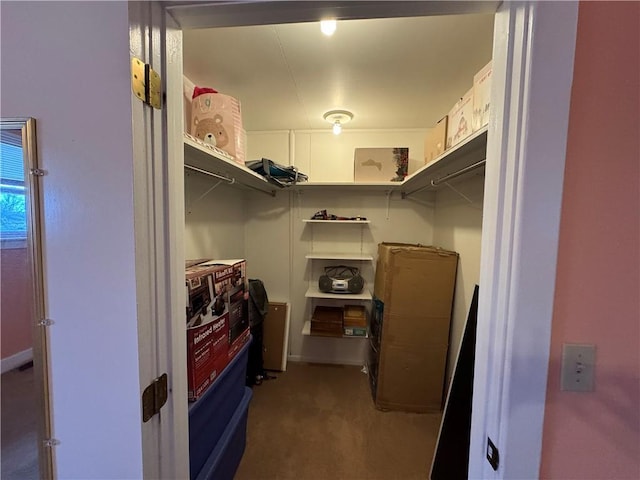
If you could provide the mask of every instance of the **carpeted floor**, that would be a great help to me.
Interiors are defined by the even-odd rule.
[[[293,363],[289,363],[287,372],[277,373],[277,379],[267,381],[253,388],[253,397],[249,408],[246,450],[234,480],[294,479],[299,480],[356,480],[427,479],[440,425],[441,414],[418,414],[399,412],[383,412],[376,409],[372,400],[367,377],[359,367]]]
[[[37,445],[36,408],[36,397],[34,389],[34,380],[33,367],[22,370],[16,369],[2,374],[0,387],[1,391],[1,476],[2,480],[35,480],[39,478]]]

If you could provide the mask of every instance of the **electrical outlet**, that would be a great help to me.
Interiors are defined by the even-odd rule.
[[[595,345],[563,344],[561,375],[561,391],[587,392],[594,391],[595,352]]]

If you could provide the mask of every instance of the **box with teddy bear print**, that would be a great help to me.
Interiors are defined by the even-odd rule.
[[[194,87],[191,105],[191,124],[189,133],[200,141],[217,147],[233,156],[236,162],[244,165],[245,159],[245,138],[246,134],[243,128],[240,104],[239,100],[231,96],[220,93],[211,88],[201,87]]]

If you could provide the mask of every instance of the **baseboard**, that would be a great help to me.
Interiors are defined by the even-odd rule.
[[[327,358],[315,357],[311,357],[300,355],[289,355],[288,359],[290,362],[307,363],[334,364],[339,365],[363,366],[365,362],[361,360],[362,361],[355,361],[352,359],[336,359],[328,360]]]
[[[4,373],[19,367],[33,360],[33,352],[32,347],[23,351],[17,353],[6,358],[1,359],[1,373],[4,374]]]

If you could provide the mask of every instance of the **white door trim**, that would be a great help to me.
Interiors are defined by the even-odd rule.
[[[469,478],[536,478],[539,470],[558,238],[560,211],[578,4],[559,2],[502,3],[497,16],[494,43],[494,80],[487,160],[480,287],[479,317],[469,471]],[[177,315],[176,297],[182,292],[183,280],[178,260],[183,244],[183,225],[178,222],[183,212],[180,183],[182,179],[182,109],[175,105],[167,109],[169,166],[169,202],[165,207],[174,255],[168,262],[170,273],[165,295],[174,302],[172,311]],[[171,336],[173,379],[184,376],[184,357],[180,350],[184,334],[179,322],[168,323],[167,330]],[[175,450],[176,445],[188,443],[186,427],[176,420],[173,441],[161,447],[161,456],[174,456],[176,470],[185,463],[184,450]],[[487,433],[502,453],[500,468],[495,473],[484,458]],[[304,12],[295,11],[296,21],[311,20],[322,10],[322,2],[307,2]],[[255,13],[227,14],[224,21],[229,24],[260,23]],[[375,16],[397,16],[398,2],[378,2]],[[189,18],[188,4],[175,4],[165,7],[180,21]],[[355,13],[357,2],[352,2],[348,13],[355,18],[367,18],[367,2]],[[287,2],[270,5],[270,16],[277,12],[287,17]],[[182,98],[182,89],[173,85],[167,98]],[[201,11],[191,9],[191,20],[205,21]],[[167,78],[175,77],[178,65],[168,65]],[[260,10],[259,2],[243,2],[243,8],[252,3]],[[181,412],[174,412],[175,421]]]
[[[174,320],[184,318],[184,255],[183,251],[184,203],[182,142],[166,132],[182,132],[182,117],[174,115],[173,110],[182,112],[182,64],[181,33],[160,2],[129,2],[130,54],[150,65],[162,78],[164,92],[172,91],[179,85],[179,95],[167,95],[168,103],[159,110],[144,104],[132,94],[132,116],[134,159],[134,190],[136,257],[136,285],[138,300],[138,330],[140,385],[140,394],[156,378],[167,372],[169,393],[167,402],[155,416],[141,425],[144,477],[158,479],[189,478],[187,385],[185,364],[186,346],[183,323]]]
[[[506,478],[537,478],[539,473],[556,269],[560,214],[577,19],[577,2],[525,2],[502,5],[498,12],[495,23],[492,110],[488,136],[476,359],[470,455],[469,478],[478,479]],[[495,473],[486,459],[487,436],[491,439],[500,452],[499,468]]]

